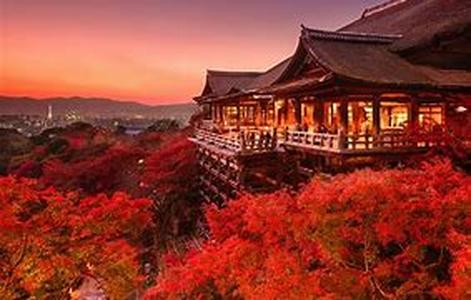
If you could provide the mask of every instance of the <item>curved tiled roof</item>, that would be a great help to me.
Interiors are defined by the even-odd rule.
[[[391,45],[401,38],[400,36],[388,34],[386,35],[349,32],[336,32],[311,29],[303,27],[299,46],[292,59],[293,65],[306,60],[304,56],[308,55],[320,65],[332,73],[329,78],[335,77],[352,81],[360,81],[367,84],[380,84],[392,86],[407,86],[411,87],[424,86],[435,88],[453,88],[457,87],[471,89],[471,72],[460,70],[446,70],[423,66],[419,66],[411,63],[396,53],[390,50]],[[283,79],[272,88],[265,89],[265,91],[275,90],[286,85],[292,89],[298,86],[297,81],[303,86],[311,86],[317,83],[325,82],[326,78],[298,78],[288,71],[294,67],[290,65],[286,72],[279,77]]]
[[[271,85],[281,74],[289,63],[290,59],[289,57],[281,62],[264,72],[250,72],[228,71],[222,71],[208,70],[207,72],[206,83],[201,96],[198,98],[205,97],[219,97],[238,92],[248,92],[255,89]]]
[[[269,86],[273,84],[280,76],[286,69],[289,64],[291,60],[291,56],[271,68],[265,72],[258,76],[251,82],[249,84],[246,89],[254,89]]]
[[[223,71],[207,70],[206,84],[202,96],[220,96],[225,95],[229,93],[234,90],[241,90],[255,78],[262,74],[258,72],[243,72]]]
[[[315,30],[304,28],[302,34],[302,42],[308,53],[322,65],[331,71],[335,74],[354,79],[378,83],[406,83],[410,84],[433,83],[430,79],[419,71],[411,64],[394,53],[390,52],[388,48],[398,37],[364,34],[331,32]]]
[[[403,35],[403,39],[397,41],[394,45],[394,50],[406,50],[410,48],[425,47],[438,39],[446,39],[470,29],[471,21],[471,1],[467,0],[397,0],[387,2],[379,6],[366,10],[361,18],[339,29],[339,31],[350,31],[371,33],[399,34]]]

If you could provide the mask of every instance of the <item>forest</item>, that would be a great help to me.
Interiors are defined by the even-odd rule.
[[[0,133],[0,294],[2,299],[72,299],[86,279],[93,278],[109,299],[131,299],[137,293],[147,299],[459,299],[471,298],[471,178],[451,149],[439,149],[417,161],[394,168],[364,169],[332,176],[316,176],[296,190],[282,190],[268,194],[246,194],[221,206],[203,202],[198,195],[198,171],[195,146],[187,139],[192,130],[191,126],[184,128],[154,126],[137,136],[127,136],[122,132],[97,128],[85,123],[76,123],[64,128],[52,128],[35,137],[27,138],[13,130],[2,129]]]

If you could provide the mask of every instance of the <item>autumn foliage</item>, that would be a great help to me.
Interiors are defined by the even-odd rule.
[[[471,296],[471,178],[455,170],[449,162],[438,161],[432,164],[425,164],[419,169],[373,171],[365,170],[346,175],[338,175],[330,179],[316,178],[296,197],[284,192],[261,196],[248,195],[229,203],[224,209],[208,208],[206,214],[212,237],[199,252],[192,252],[183,257],[170,256],[157,284],[147,295],[148,299],[308,299],[316,298],[331,299],[417,298],[430,299],[439,297],[449,299],[464,299]]]
[[[36,299],[67,299],[69,292],[78,287],[84,277],[98,278],[102,288],[111,298],[122,299],[139,285],[137,251],[138,238],[151,219],[149,212],[150,201],[145,199],[133,199],[122,193],[117,193],[110,197],[103,195],[82,198],[74,193],[59,193],[53,188],[44,189],[34,180],[5,177],[0,179],[0,294],[2,299],[28,299],[32,296]]]

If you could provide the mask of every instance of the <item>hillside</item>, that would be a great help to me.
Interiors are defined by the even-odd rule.
[[[142,104],[135,102],[126,102],[103,98],[80,98],[82,97],[37,99],[26,97],[16,97],[0,96],[0,115],[24,114],[25,115],[47,115],[48,105],[52,105],[54,115],[63,115],[72,112],[72,111],[82,116],[91,117],[128,117],[139,116],[154,118],[174,118],[183,120],[187,120],[196,111],[196,105],[190,103],[186,104],[164,105],[158,105],[154,106]]]

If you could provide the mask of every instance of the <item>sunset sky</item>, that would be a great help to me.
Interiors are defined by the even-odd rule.
[[[7,95],[42,97],[65,96],[96,96],[137,101],[150,104],[188,102],[201,90],[206,69],[233,69],[264,70],[293,53],[300,30],[300,24],[323,29],[335,29],[359,17],[364,8],[378,3],[378,0],[287,0],[283,1],[255,0],[43,0],[0,0],[0,94]]]

